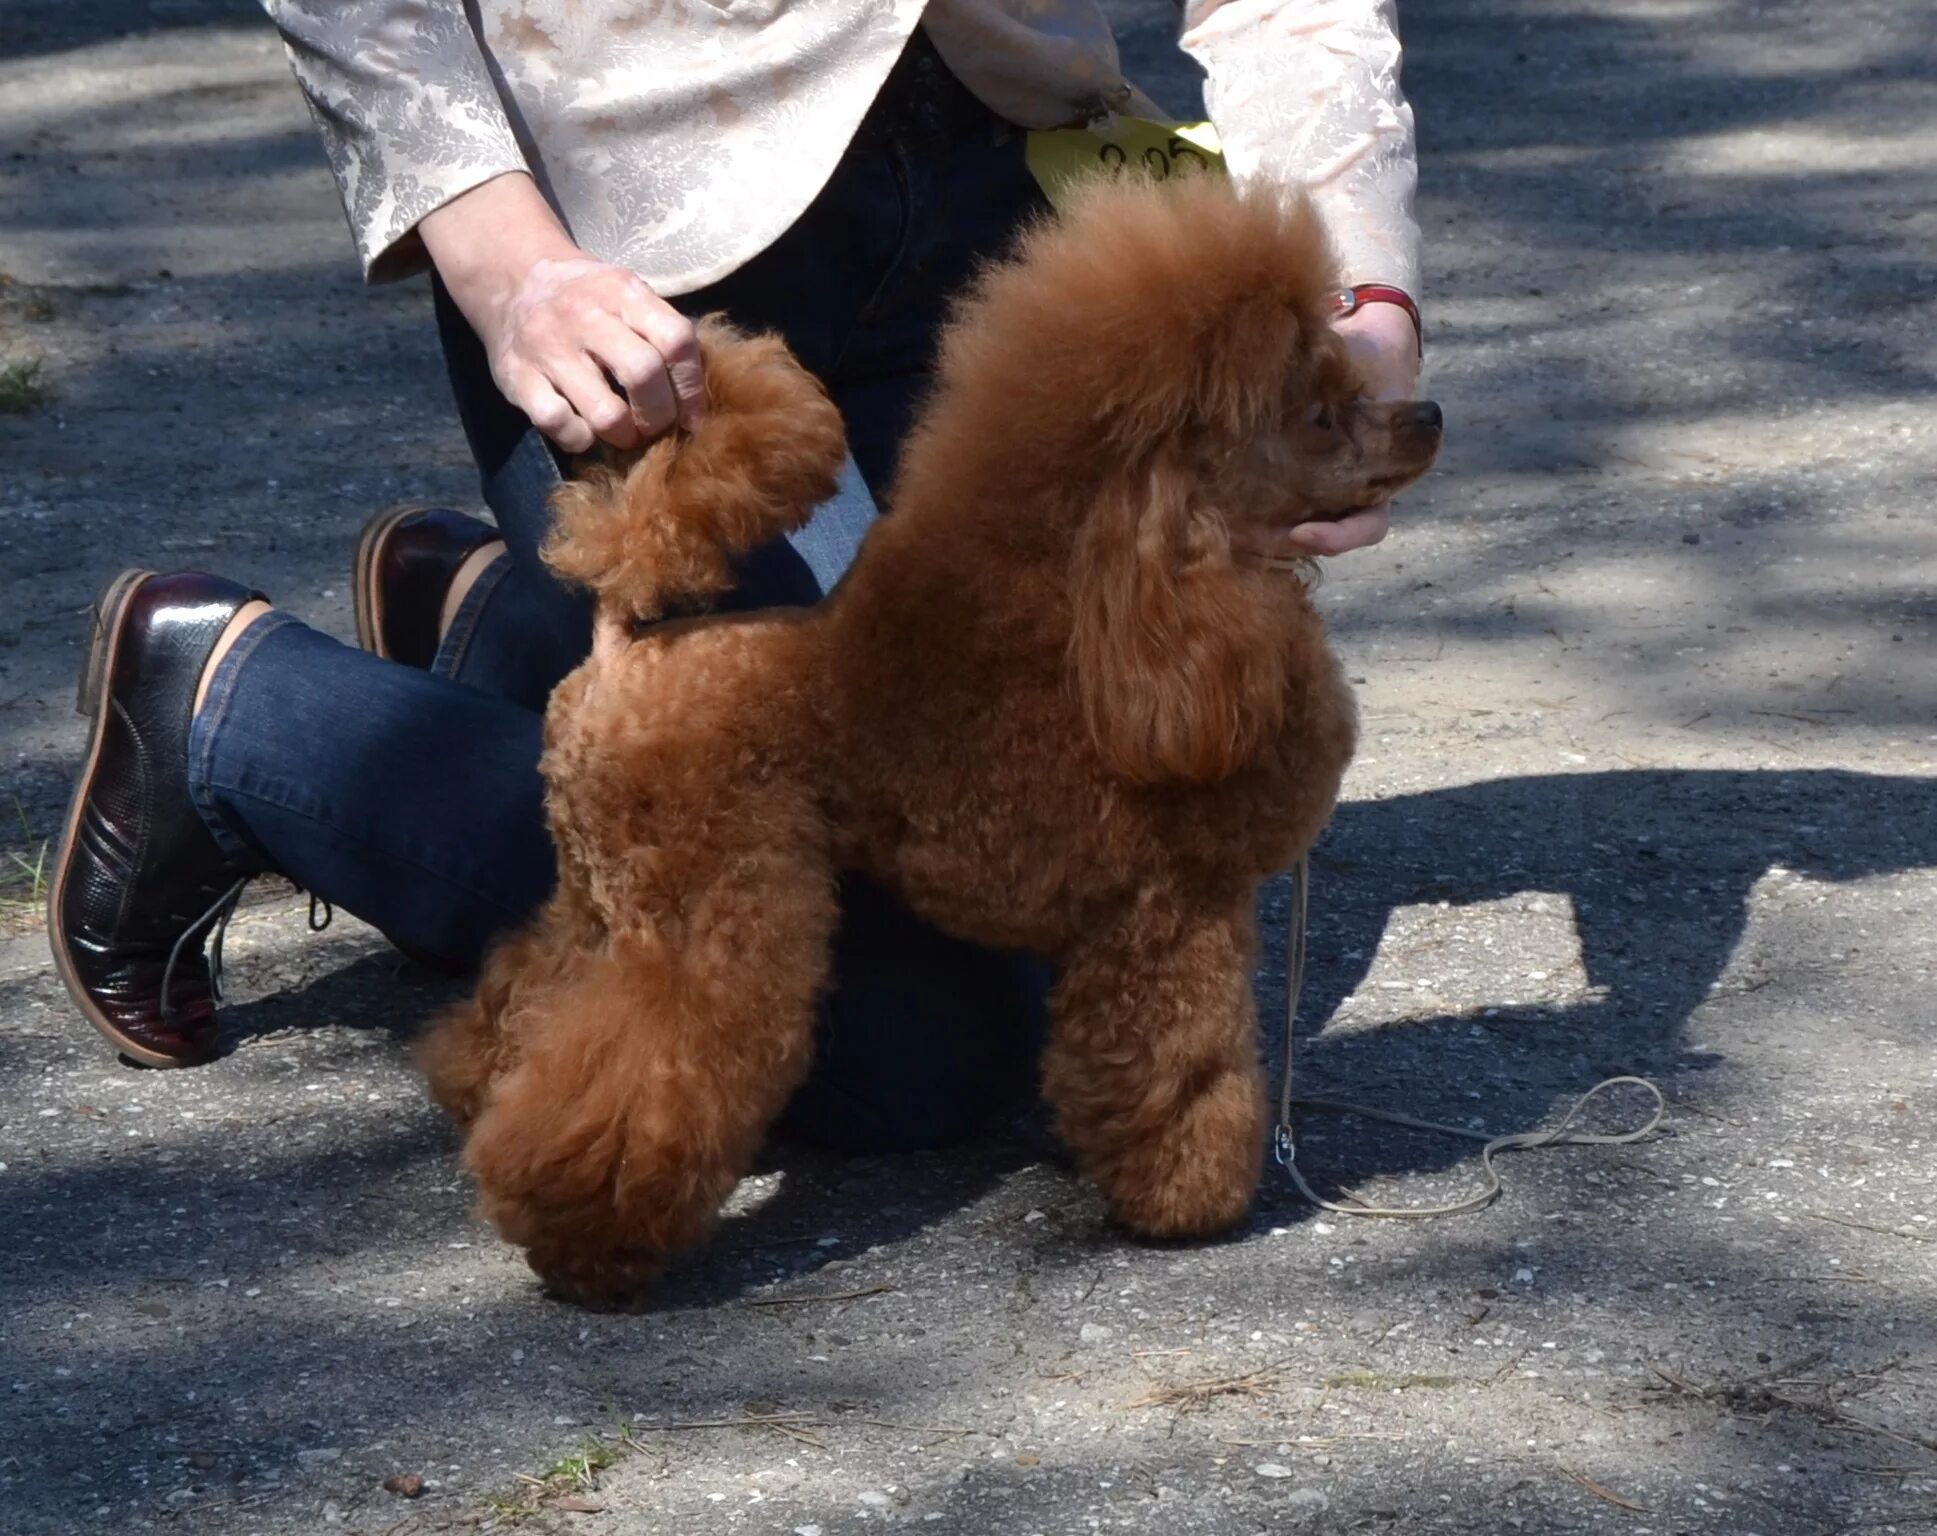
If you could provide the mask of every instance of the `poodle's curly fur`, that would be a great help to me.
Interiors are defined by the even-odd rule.
[[[1371,504],[1425,469],[1438,442],[1437,416],[1366,404],[1330,317],[1336,278],[1317,220],[1302,201],[1233,191],[1203,177],[1185,187],[1110,186],[1036,229],[957,306],[928,405],[904,450],[896,491],[845,581],[815,609],[717,618],[664,618],[728,585],[731,556],[796,528],[831,491],[845,450],[837,411],[781,344],[708,321],[701,332],[711,408],[698,429],[562,488],[547,559],[600,597],[595,653],[553,695],[544,762],[560,884],[541,914],[491,955],[476,995],[439,1024],[422,1051],[433,1093],[459,1123],[486,1213],[552,1288],[591,1304],[628,1301],[672,1252],[702,1237],[808,1066],[842,871],[864,871],[951,935],[1049,956],[1060,969],[1041,1081],[1064,1139],[1127,1227],[1158,1238],[1214,1233],[1245,1213],[1258,1175],[1267,1121],[1250,990],[1256,886],[1300,858],[1329,816],[1354,740],[1354,705],[1307,592],[1307,570],[1239,557],[1233,532]]]

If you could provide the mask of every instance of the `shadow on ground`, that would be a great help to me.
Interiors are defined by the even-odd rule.
[[[252,0],[78,0],[10,0],[0,15],[0,61],[33,59],[141,34],[213,27],[263,25],[262,8]]]
[[[670,1278],[645,1319],[599,1318],[534,1301],[535,1286],[509,1253],[437,1299],[442,1252],[489,1239],[473,1224],[449,1129],[419,1102],[374,1129],[281,1144],[272,1115],[240,1134],[235,1158],[220,1124],[141,1146],[88,1161],[9,1169],[0,1224],[18,1236],[0,1270],[0,1312],[35,1324],[0,1341],[0,1379],[38,1380],[8,1452],[37,1475],[12,1490],[21,1513],[48,1520],[104,1436],[125,1454],[164,1458],[243,1433],[251,1468],[357,1425],[373,1355],[422,1376],[431,1398],[499,1391],[479,1352],[499,1333],[619,1349],[572,1398],[638,1402],[644,1386],[697,1410],[767,1395],[754,1355],[723,1376],[663,1359],[664,1323],[680,1313],[710,1336],[751,1294],[859,1255],[890,1255],[935,1227],[956,1224],[1019,1176],[1058,1216],[1027,1237],[1008,1227],[977,1260],[1050,1280],[1091,1268],[1125,1247],[1087,1192],[1035,1165],[1058,1157],[1039,1128],[955,1152],[854,1159],[787,1146],[776,1149],[762,1199]],[[1927,813],[1937,781],[1853,772],[1657,772],[1516,778],[1344,806],[1320,850],[1308,1019],[1324,1020],[1359,987],[1395,913],[1426,903],[1470,904],[1535,892],[1570,903],[1593,1002],[1423,1014],[1370,1030],[1313,1028],[1302,1052],[1305,1090],[1395,1098],[1411,1112],[1531,1127],[1598,1075],[1636,1070],[1656,1077],[1672,1097],[1724,1102],[1694,1085],[1713,1057],[1685,1043],[1687,1021],[1731,969],[1755,886],[1778,868],[1818,881],[1854,881],[1937,865],[1937,827]],[[226,1069],[257,1078],[295,1071],[275,1049],[296,1019],[376,1021],[370,1049],[392,1074],[410,1029],[446,990],[396,980],[393,961],[370,956],[291,995],[242,1009],[244,1042]],[[1360,1128],[1311,1137],[1323,1160],[1344,1159],[1355,1180],[1436,1171],[1471,1158],[1466,1145]],[[152,1328],[78,1356],[75,1376],[49,1383],[41,1334],[56,1295],[100,1318],[156,1307]],[[1588,1222],[1552,1260],[1599,1294],[1611,1327],[1621,1316],[1620,1258],[1595,1254]],[[1441,1227],[1395,1283],[1414,1292],[1457,1283],[1462,1228]],[[909,1389],[885,1359],[834,1395],[894,1406]],[[380,1343],[383,1291],[427,1290],[412,1330]],[[1676,1266],[1716,1274],[1743,1262],[1743,1253],[1690,1240]],[[1271,1182],[1248,1241],[1301,1209]],[[246,1432],[237,1424],[220,1383],[251,1382]],[[153,1405],[127,1421],[93,1396]],[[1855,1314],[1837,1314],[1841,1342],[1867,1337]],[[270,1297],[244,1309],[236,1292]],[[237,1083],[237,1102],[262,1096]]]

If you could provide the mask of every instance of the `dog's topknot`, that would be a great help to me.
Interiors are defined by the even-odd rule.
[[[1329,325],[1339,281],[1337,264],[1318,216],[1305,196],[1261,185],[1238,189],[1222,178],[1200,175],[1162,183],[1136,177],[1095,181],[1077,191],[1064,211],[1039,222],[1024,235],[1013,258],[990,267],[959,305],[944,341],[939,385],[1002,390],[1034,404],[1038,422],[1071,418],[1115,441],[1146,441],[1175,427],[1186,410],[1240,432],[1276,410],[1284,381],[1284,362]]]

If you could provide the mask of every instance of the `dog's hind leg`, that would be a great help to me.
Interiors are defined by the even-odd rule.
[[[560,897],[554,897],[537,919],[492,949],[473,994],[447,1011],[418,1044],[417,1057],[432,1096],[461,1129],[467,1129],[475,1119],[492,1084],[516,1059],[516,1038],[504,1025],[521,987],[544,987],[570,952],[568,920]]]
[[[563,955],[554,983],[520,987],[509,1026],[517,1036],[518,1059],[493,1085],[467,1139],[465,1158],[480,1187],[485,1212],[554,1290],[582,1302],[607,1306],[630,1301],[670,1254],[704,1235],[810,1063],[816,997],[825,979],[836,907],[819,811],[803,802],[783,810],[772,787],[755,814],[713,822],[711,844],[682,882],[662,867],[664,850],[647,847],[618,858],[600,876],[621,898],[607,940]]]
[[[1257,1055],[1250,975],[1255,939],[1249,898],[1213,910],[1187,907],[1165,892],[1148,895],[1107,929],[1083,941],[1066,958],[1052,1001],[1052,1031],[1044,1062],[1044,1090],[1081,1170],[1100,1187],[1117,1218],[1142,1235],[1165,1238],[1208,1235],[1237,1223],[1249,1207],[1260,1172],[1266,1127],[1265,1091]]]

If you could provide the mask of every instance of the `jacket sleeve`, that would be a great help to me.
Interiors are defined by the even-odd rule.
[[[1412,211],[1417,172],[1412,113],[1400,88],[1400,51],[1394,0],[1187,0],[1180,46],[1206,70],[1205,99],[1233,173],[1242,178],[1258,176],[1307,189],[1331,232],[1348,284],[1383,281],[1419,296],[1419,233]]]
[[[367,279],[377,282],[403,277],[429,264],[415,227],[426,214],[468,189],[507,172],[527,167],[461,0],[264,0],[320,132]]]

